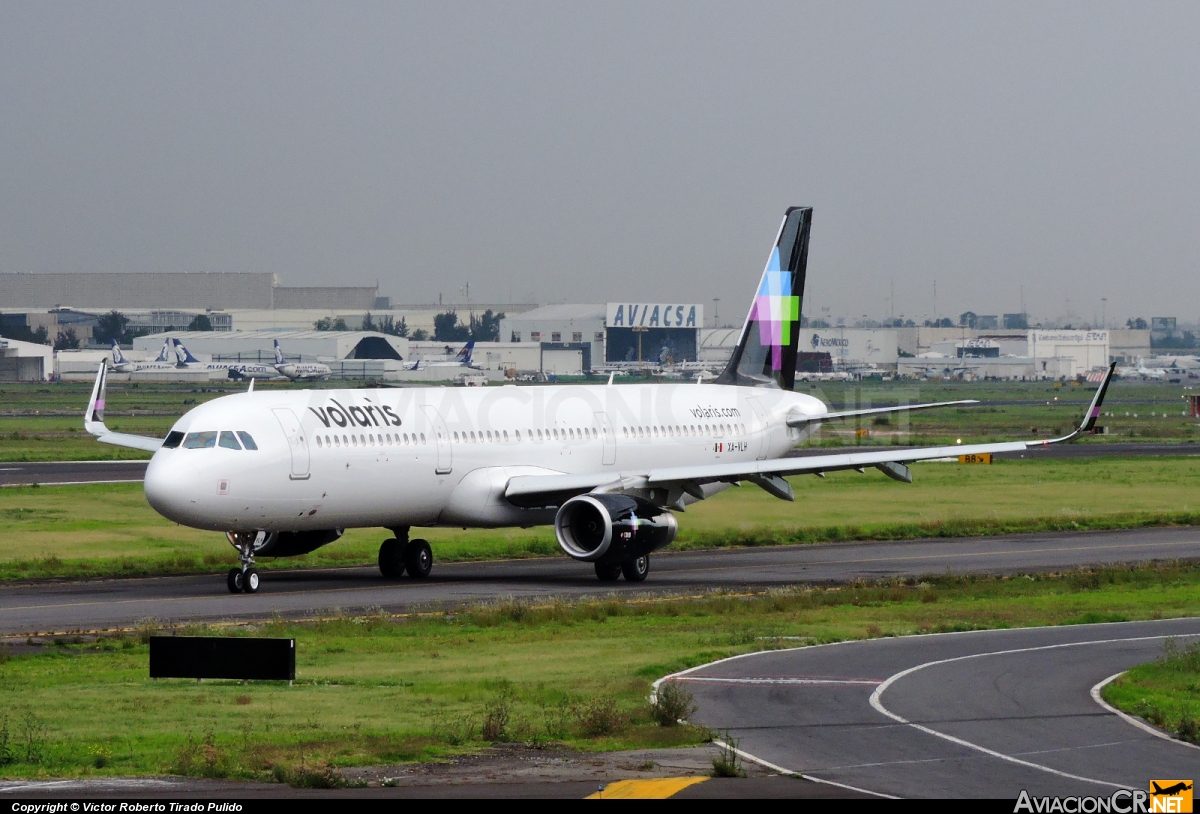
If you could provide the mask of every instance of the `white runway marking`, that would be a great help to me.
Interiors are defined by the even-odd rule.
[[[910,721],[884,707],[880,699],[890,686],[898,680],[928,667],[978,658],[1092,645],[1154,640],[1170,638],[1169,634],[1150,636],[1075,642],[973,654],[927,662],[896,673],[877,687],[870,697],[870,705],[882,714],[898,722],[964,747],[975,750],[996,758],[1066,778],[1121,789],[1128,785],[1073,774],[1002,753],[943,732]]]

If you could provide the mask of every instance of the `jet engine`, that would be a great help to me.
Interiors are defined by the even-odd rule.
[[[643,499],[625,495],[600,493],[577,496],[565,502],[558,511],[555,520],[555,532],[560,547],[571,557],[581,561],[622,560],[642,556],[670,544],[677,534],[678,526],[674,515]]]
[[[343,533],[342,529],[291,532],[260,531],[256,532],[231,532],[227,534],[231,544],[240,550],[243,543],[248,539],[252,542],[252,552],[254,556],[269,557],[288,557],[306,554],[339,539]]]

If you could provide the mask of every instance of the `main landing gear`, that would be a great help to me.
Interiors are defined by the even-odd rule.
[[[433,563],[432,551],[428,542],[422,539],[408,540],[408,527],[393,529],[396,537],[383,541],[380,547],[378,561],[380,571],[386,579],[398,579],[406,573],[413,579],[424,579],[430,574]]]
[[[227,576],[227,586],[231,593],[257,593],[260,585],[260,577],[254,566],[254,553],[256,545],[260,543],[260,536],[265,537],[266,532],[257,531],[249,532],[227,532],[227,539],[239,551],[240,568],[231,569]]]
[[[598,579],[603,582],[613,582],[618,580],[623,574],[627,582],[644,582],[649,572],[649,555],[642,555],[624,560],[602,560],[595,562],[595,571]]]

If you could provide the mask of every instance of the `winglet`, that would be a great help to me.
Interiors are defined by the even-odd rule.
[[[1073,440],[1082,434],[1090,432],[1094,429],[1109,385],[1114,375],[1116,363],[1112,362],[1109,367],[1104,377],[1096,391],[1090,404],[1079,426],[1068,435],[1060,438],[1043,441],[1042,445],[1056,444]]]
[[[1115,371],[1116,363],[1112,362],[1095,394],[1082,423],[1079,429],[1080,432],[1089,432],[1093,429],[1100,414],[1100,410],[1108,388]]]
[[[85,430],[94,435],[100,435],[108,432],[104,422],[107,364],[101,363],[99,367],[93,390],[84,417]]]

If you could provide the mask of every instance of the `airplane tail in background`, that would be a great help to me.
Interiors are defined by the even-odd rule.
[[[794,387],[802,302],[805,280],[812,212],[811,208],[792,207],[787,210],[774,247],[747,316],[737,345],[726,368],[713,383],[752,386],[776,386],[789,391]]]
[[[171,352],[169,340],[165,340],[160,352],[155,360],[157,362],[163,362],[167,363],[171,362]]]
[[[278,340],[274,340],[275,365],[280,365],[285,364],[285,359],[280,347]]]
[[[475,341],[470,339],[456,357],[456,360],[465,364],[469,364],[471,361]]]
[[[196,359],[190,352],[178,339],[174,339],[176,355],[180,362],[184,364],[196,363],[200,363],[200,360]]]
[[[127,364],[127,360],[123,356],[116,339],[114,339],[112,343],[112,359],[114,366],[116,365]]]

